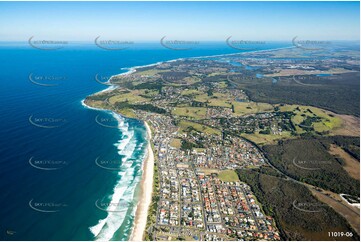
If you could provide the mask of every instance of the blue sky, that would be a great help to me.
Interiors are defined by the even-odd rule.
[[[0,41],[25,40],[32,36],[42,39],[91,41],[99,35],[106,39],[118,39],[133,41],[157,41],[164,36],[171,39],[186,40],[218,40],[222,41],[229,36],[245,40],[284,40],[288,41],[295,36],[305,39],[330,40],[359,40],[360,17],[359,8],[359,2],[32,2],[0,2]]]

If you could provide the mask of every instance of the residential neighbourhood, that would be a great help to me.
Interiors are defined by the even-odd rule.
[[[279,234],[272,218],[264,215],[261,207],[252,193],[249,186],[239,181],[223,181],[217,174],[229,168],[239,168],[251,165],[255,166],[264,164],[264,159],[253,145],[241,139],[231,139],[233,145],[225,146],[221,144],[204,149],[198,152],[185,151],[171,145],[171,140],[178,136],[177,127],[172,124],[171,118],[160,115],[143,112],[138,113],[152,126],[154,147],[158,169],[160,197],[157,205],[156,218],[156,225],[152,227],[154,240],[169,240],[182,238],[196,240],[232,240],[243,239],[251,240],[255,239],[280,240]]]

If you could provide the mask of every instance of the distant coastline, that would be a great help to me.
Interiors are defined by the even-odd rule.
[[[254,53],[270,51],[275,51],[284,49],[297,48],[294,46],[287,46],[289,47],[284,47],[269,49],[260,50],[256,50],[241,52],[225,54],[209,55],[205,56],[185,57],[178,58],[165,61],[160,61],[155,63],[137,66],[130,67],[126,68],[121,68],[124,70],[129,70],[123,73],[112,75],[106,83],[112,84],[111,85],[111,86],[97,93],[100,93],[109,90],[110,87],[114,87],[111,82],[111,79],[115,77],[129,75],[135,73],[139,68],[150,67],[158,65],[165,63],[175,62],[176,61],[190,59],[210,58],[215,57],[229,56],[246,54],[247,53]],[[93,95],[96,94],[95,92]]]

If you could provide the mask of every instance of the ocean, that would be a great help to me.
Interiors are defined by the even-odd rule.
[[[87,96],[107,88],[95,80],[106,81],[110,76],[127,72],[131,67],[144,65],[181,58],[207,56],[237,53],[242,50],[233,49],[222,42],[207,42],[192,49],[178,50],[164,48],[158,42],[134,44],[131,48],[120,50],[104,50],[91,43],[69,43],[61,49],[48,51],[33,48],[25,42],[11,43],[1,42],[0,47],[0,95],[1,99],[0,112],[1,116],[0,129],[0,240],[128,240],[132,229],[142,170],[143,159],[146,155],[147,139],[145,127],[141,121],[127,118],[108,111],[90,109],[82,105],[82,100]],[[263,45],[261,49],[272,49],[292,46],[291,43],[272,43]]]

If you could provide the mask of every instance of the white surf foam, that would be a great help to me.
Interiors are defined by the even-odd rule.
[[[136,161],[135,157],[133,157],[134,152],[138,149],[139,146],[142,147],[143,143],[138,144],[138,142],[135,138],[134,134],[134,130],[129,130],[129,125],[123,117],[117,114],[113,113],[113,116],[118,120],[118,124],[119,129],[122,133],[122,138],[115,144],[118,148],[118,152],[122,157],[122,165],[125,169],[117,174],[120,178],[113,189],[113,194],[110,196],[111,200],[110,204],[115,204],[124,203],[124,209],[119,209],[115,212],[108,207],[108,213],[106,218],[99,220],[95,226],[89,228],[95,237],[96,240],[111,240],[116,232],[122,225],[126,218],[127,213],[129,214],[128,210],[131,208],[130,214],[133,215],[135,212],[135,207],[126,204],[133,202],[135,189],[140,179],[140,177],[133,178],[133,174],[135,170],[136,166],[133,166],[132,160]],[[127,220],[126,228],[131,223]]]
[[[93,235],[96,236],[97,236],[105,224],[106,223],[106,219],[102,219],[100,220],[99,220],[97,225],[94,226],[89,228]]]

